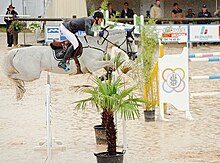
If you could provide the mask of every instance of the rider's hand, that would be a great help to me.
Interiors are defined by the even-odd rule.
[[[104,33],[104,31],[99,31],[99,37],[103,37]]]
[[[94,37],[95,37],[99,34],[97,32],[94,32]]]

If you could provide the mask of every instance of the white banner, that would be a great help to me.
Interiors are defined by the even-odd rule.
[[[52,42],[54,40],[60,40],[60,36],[61,36],[59,25],[45,25],[45,42]]]
[[[164,112],[163,104],[165,103],[169,103],[173,105],[176,109],[183,111],[189,111],[189,89],[188,84],[189,86],[188,65],[188,49],[185,47],[180,55],[166,55],[161,58],[158,59],[159,73],[159,79],[160,109],[160,115],[163,120],[164,118]]]
[[[66,40],[66,38],[60,30],[60,25],[45,25],[45,42],[52,42],[54,40]],[[86,35],[85,31],[77,31],[79,32],[75,33],[76,36],[81,37]]]
[[[191,25],[189,26],[190,32],[190,36],[189,41],[192,42],[220,42],[220,25],[214,24],[210,25]]]
[[[157,25],[158,35],[158,37],[162,39],[162,42],[187,42],[188,38],[188,26],[186,25]]]

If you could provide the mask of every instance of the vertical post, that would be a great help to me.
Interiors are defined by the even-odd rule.
[[[46,162],[51,163],[52,161],[52,156],[51,152],[52,142],[51,124],[51,112],[50,114],[51,108],[51,91],[50,76],[50,72],[48,72],[47,77],[46,92],[46,116],[47,122],[46,120],[47,126],[47,159],[48,161]]]
[[[128,146],[127,143],[128,145],[127,141],[126,128],[126,122],[124,118],[124,116],[122,120],[123,128],[123,150],[126,152],[124,156],[124,163],[127,163],[127,158],[128,150]],[[124,89],[126,89],[125,86],[125,82],[126,84],[125,79],[126,78],[123,78],[124,82],[123,80],[124,84]]]
[[[22,5],[23,11],[23,15],[26,15],[26,5],[25,0],[22,0]],[[23,34],[24,39],[23,37],[24,41],[24,46],[26,44],[25,35],[25,29],[23,32],[24,36]]]
[[[127,163],[127,156],[128,152],[127,141],[126,128],[126,122],[124,118],[124,116],[122,120],[123,126],[123,150],[126,152],[124,156],[124,163]]]
[[[118,118],[117,120],[118,116],[117,118],[117,112],[115,112],[114,115],[114,121],[116,130],[118,130]],[[112,71],[112,81],[110,82],[115,82],[117,77],[116,76],[116,72],[114,71]],[[118,132],[116,132],[116,137],[118,138]],[[119,139],[117,139],[117,140],[118,140]]]

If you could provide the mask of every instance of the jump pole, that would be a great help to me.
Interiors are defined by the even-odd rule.
[[[206,57],[211,57],[220,56],[220,52],[214,52],[212,53],[192,53],[188,55],[189,58],[193,58]]]
[[[128,145],[127,142],[126,125],[127,127],[126,122],[124,118],[125,117],[122,117],[122,121],[123,133],[123,145],[124,159],[124,163],[127,163]],[[112,80],[114,83],[117,79],[117,74],[114,70],[112,73]],[[118,119],[117,114],[116,112],[114,116],[115,116],[114,120],[115,118],[115,126],[117,131],[118,129]],[[117,139],[118,137],[118,131],[117,133]],[[123,80],[125,80],[124,77]]]
[[[47,153],[47,157],[46,158],[45,163],[52,163],[52,149],[57,150],[62,150],[62,151],[66,149],[66,148],[62,143],[60,140],[56,140],[53,136],[52,138],[51,120],[51,86],[50,73],[49,71],[47,75],[46,92],[46,98],[45,102],[46,110],[46,126],[47,130],[46,133],[47,135],[45,139],[39,142],[39,145],[34,147],[35,152],[36,151],[40,151],[45,150],[45,147],[43,146],[46,146]],[[53,143],[54,141],[56,145],[57,143],[57,148],[55,148],[53,147]]]
[[[51,163],[52,161],[52,150],[51,152],[52,144],[52,139],[51,124],[51,91],[50,76],[50,72],[48,72],[47,77],[46,92],[46,116],[47,132],[47,159],[48,161],[46,162]]]
[[[219,62],[220,61],[220,57],[211,57],[207,58],[189,58],[189,61],[192,62],[200,62],[198,61],[205,62],[203,61],[212,62]]]
[[[47,155],[45,162],[50,163],[52,163],[52,141],[53,137],[52,139],[51,122],[51,89],[50,74],[52,73],[48,72],[47,76],[46,89],[46,98],[45,102],[46,110],[46,124],[47,132],[46,130],[47,138],[46,136],[45,140],[40,141],[38,146],[35,146],[34,149],[35,151],[39,151],[44,150],[43,146],[46,145]]]

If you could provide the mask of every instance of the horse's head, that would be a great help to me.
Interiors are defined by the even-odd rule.
[[[135,60],[137,57],[137,45],[136,47],[134,37],[132,33],[134,31],[135,27],[133,27],[133,28],[127,31],[126,41],[127,47],[127,53],[129,57],[131,60]]]
[[[137,58],[137,45],[135,45],[135,42],[134,37],[132,33],[134,29],[134,26],[133,28],[126,31],[121,29],[113,29],[107,30],[107,27],[103,29],[104,33],[103,40],[101,44],[103,44],[105,41],[109,43],[109,46],[114,46],[118,48],[124,52],[126,53],[129,58],[129,59],[134,60]]]

